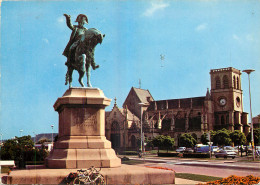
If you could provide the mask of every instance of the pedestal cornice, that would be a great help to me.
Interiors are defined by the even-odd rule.
[[[53,107],[54,107],[55,111],[59,111],[60,107],[64,105],[81,105],[85,106],[90,105],[95,105],[100,107],[103,108],[110,105],[111,99],[109,99],[104,95],[103,91],[97,88],[69,88],[64,94],[62,97],[58,98]]]

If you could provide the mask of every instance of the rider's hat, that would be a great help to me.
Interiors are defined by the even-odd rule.
[[[88,20],[87,16],[83,14],[79,14],[77,17],[75,22],[80,22],[78,21],[84,20],[84,23],[87,24],[88,24]]]

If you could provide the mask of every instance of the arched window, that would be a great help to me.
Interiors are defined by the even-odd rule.
[[[229,121],[229,115],[227,113],[226,118],[226,122],[228,125]]]
[[[219,116],[217,114],[215,117],[215,124],[218,125],[219,123]]]
[[[216,85],[216,89],[220,89],[221,87],[221,82],[219,77],[218,75],[215,79]]]
[[[236,79],[234,75],[233,77],[233,86],[235,90],[236,88]]]
[[[221,117],[221,125],[224,125],[225,123],[225,119],[223,114]]]
[[[114,121],[112,124],[111,129],[112,132],[119,133],[120,131],[120,126],[118,122]]]
[[[131,147],[135,148],[137,143],[136,144],[137,140],[136,142],[136,138],[133,134],[131,137]]]
[[[225,89],[229,88],[229,84],[227,75],[226,74],[223,78],[223,84]]]
[[[240,89],[239,81],[239,77],[237,77],[237,89]]]

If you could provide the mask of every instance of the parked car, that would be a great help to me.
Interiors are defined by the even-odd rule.
[[[186,148],[187,147],[179,147],[177,150],[176,148],[176,152],[184,152]]]
[[[226,150],[222,149],[218,151],[214,153],[214,154],[216,158],[222,157],[226,158],[231,157],[233,160],[235,158],[237,154],[236,153],[235,151],[231,150]]]
[[[217,152],[219,149],[219,147],[217,146],[211,146],[211,151],[213,152]]]
[[[187,148],[183,151],[186,153],[193,153],[195,151],[191,148]]]
[[[224,146],[223,150],[224,149],[225,150],[229,150],[233,151],[237,154],[238,154],[238,150],[234,147],[230,146]]]
[[[208,145],[203,145],[199,144],[201,145],[196,145],[194,149],[195,152],[200,153],[208,153],[210,150],[210,146]],[[218,151],[219,150],[218,146],[211,146],[211,151],[214,152]]]

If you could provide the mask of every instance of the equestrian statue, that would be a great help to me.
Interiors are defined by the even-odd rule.
[[[69,41],[63,53],[63,55],[67,57],[67,60],[65,64],[67,66],[67,70],[65,82],[66,86],[69,82],[69,87],[72,87],[72,78],[73,70],[77,70],[79,74],[79,78],[78,80],[81,86],[84,87],[83,79],[85,72],[87,77],[87,87],[92,87],[90,80],[90,76],[91,66],[93,70],[99,68],[99,65],[96,65],[94,57],[95,46],[99,43],[101,44],[105,36],[98,30],[94,28],[86,29],[83,24],[88,24],[88,20],[87,16],[83,14],[79,14],[75,22],[78,22],[78,25],[72,25],[70,15],[64,14],[66,21],[67,25],[72,31]]]

